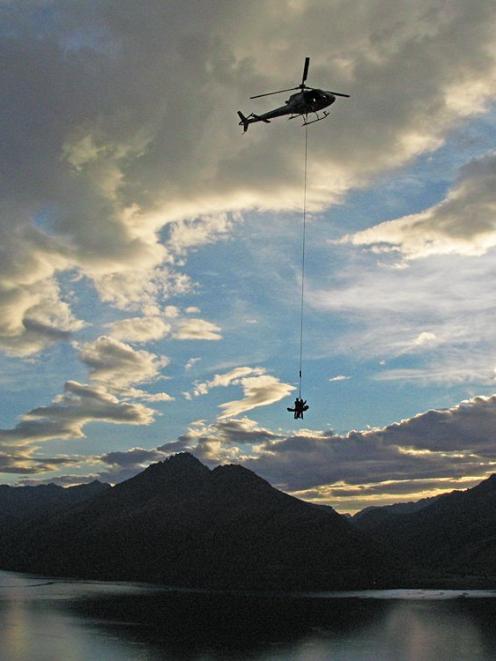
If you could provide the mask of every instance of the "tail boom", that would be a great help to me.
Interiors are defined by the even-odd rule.
[[[239,125],[243,127],[245,133],[248,129],[249,124],[260,121],[262,121],[266,123],[270,123],[270,120],[263,116],[256,115],[252,113],[247,117],[243,115],[242,111],[238,111],[238,115],[240,119]]]

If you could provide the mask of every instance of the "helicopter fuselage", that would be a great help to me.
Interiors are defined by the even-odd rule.
[[[263,121],[267,123],[272,119],[281,116],[287,115],[294,116],[303,115],[305,116],[311,113],[315,113],[329,106],[335,102],[336,98],[332,93],[316,89],[296,93],[291,95],[284,105],[262,114],[251,114],[245,120],[247,124]]]
[[[286,101],[284,105],[262,114],[258,114],[252,113],[248,116],[243,115],[241,111],[236,112],[240,119],[239,125],[243,126],[245,134],[250,123],[261,122],[270,123],[271,119],[281,116],[290,115],[289,119],[300,116],[304,117],[303,125],[306,126],[322,120],[329,116],[329,112],[323,110],[335,102],[336,96],[345,97],[349,97],[349,95],[344,93],[328,91],[306,85],[310,61],[310,57],[306,56],[301,83],[297,86],[280,90],[255,95],[249,98],[253,99],[295,90],[300,90],[292,95]],[[308,115],[315,112],[316,118],[309,120]],[[323,109],[322,115],[317,114]]]

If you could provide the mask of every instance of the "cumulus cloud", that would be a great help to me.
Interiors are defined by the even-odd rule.
[[[262,427],[251,419],[245,417],[237,419],[219,419],[212,424],[207,424],[202,420],[197,421],[190,425],[186,432],[175,441],[166,443],[157,449],[168,454],[183,451],[192,451],[201,460],[212,466],[221,462],[239,462],[248,457],[260,444],[280,438],[278,434]]]
[[[5,2],[0,9],[6,37],[2,42],[2,86],[5,104],[0,155],[2,165],[0,225],[0,280],[7,283],[0,296],[0,347],[17,355],[30,355],[78,326],[69,309],[46,324],[45,315],[65,304],[59,294],[55,302],[42,291],[48,281],[53,288],[60,272],[76,271],[91,281],[103,301],[123,309],[156,311],[166,296],[189,290],[192,284],[177,260],[184,252],[227,236],[238,211],[252,208],[268,210],[295,209],[301,204],[301,132],[289,130],[284,122],[255,127],[242,139],[232,108],[260,111],[270,106],[267,100],[249,101],[251,94],[295,82],[306,53],[312,54],[310,82],[351,92],[352,99],[335,106],[331,119],[321,125],[320,139],[313,142],[308,208],[320,209],[341,198],[347,190],[440,144],[449,129],[461,119],[484,110],[494,88],[495,60],[493,41],[495,18],[491,2],[391,2],[363,0],[343,5],[309,0],[279,6],[268,0],[251,5],[241,1],[209,3],[207,10],[198,12],[195,3],[170,4],[151,0],[145,12],[132,0],[107,0],[97,4],[54,1],[41,21],[37,2],[18,8]],[[268,57],[257,45],[273,43],[274,23],[278,25],[278,43]],[[480,230],[480,250],[486,248],[483,219]]]
[[[157,403],[174,401],[173,397],[165,392],[151,393],[130,385],[157,379],[161,369],[169,360],[146,351],[139,351],[113,338],[103,336],[80,347],[80,359],[90,368],[91,384],[82,384],[73,380],[65,382],[63,394],[56,396],[50,405],[35,408],[22,415],[19,423],[13,429],[0,429],[0,447],[4,453],[0,466],[0,472],[33,472],[57,469],[55,460],[35,460],[30,457],[39,441],[62,440],[84,438],[84,427],[91,422],[103,422],[115,424],[148,425],[155,421],[156,411],[139,402]]]
[[[174,253],[181,254],[193,248],[206,245],[217,241],[228,236],[232,227],[232,222],[225,213],[192,219],[186,219],[178,221],[172,225],[168,245]]]
[[[148,315],[155,316],[160,313],[160,300],[187,293],[193,288],[193,284],[188,275],[176,272],[165,266],[150,269],[146,268],[138,269],[134,267],[113,273],[105,273],[94,278],[94,283],[102,301],[109,303],[118,309],[127,310],[137,310]]]
[[[420,213],[381,223],[365,230],[343,237],[340,242],[363,246],[374,246],[376,251],[393,249],[399,252],[407,259],[416,259],[435,255],[454,254],[474,256],[481,255],[496,246],[496,154],[491,154],[462,167],[458,182],[441,202]]]
[[[135,342],[147,342],[161,339],[169,333],[170,329],[170,324],[166,323],[163,319],[157,316],[150,317],[136,317],[124,319],[109,324],[110,335],[117,340]]]
[[[213,323],[199,318],[187,318],[179,321],[175,326],[173,333],[173,338],[180,340],[201,340],[214,341],[222,339],[221,331],[220,327]]]
[[[221,374],[215,374],[213,378],[208,381],[202,382],[195,382],[195,387],[192,394],[195,396],[204,395],[208,393],[211,388],[222,387],[227,387],[231,385],[237,385],[241,383],[241,379],[251,376],[257,376],[265,374],[266,370],[264,368],[241,366],[233,369],[228,372]]]
[[[70,309],[69,304],[61,299],[58,284],[54,281],[49,279],[13,285],[6,278],[0,285],[0,349],[13,356],[26,357],[39,352],[57,341],[69,339],[72,334],[85,326],[84,322],[75,318]],[[2,258],[3,247],[0,247],[0,258]]]
[[[283,383],[277,378],[273,376],[264,374],[265,375],[245,377],[240,380],[244,397],[240,400],[235,400],[221,404],[220,407],[223,411],[219,418],[224,418],[236,416],[258,407],[272,404],[288,396],[296,388],[288,383]]]
[[[220,408],[224,410],[219,417],[221,419],[236,416],[260,406],[267,406],[282,399],[291,393],[294,389],[292,385],[283,383],[276,377],[266,374],[266,368],[241,366],[222,374],[215,374],[212,379],[203,382],[195,381],[193,392],[183,392],[184,397],[190,401],[195,396],[205,395],[213,388],[235,386],[241,386],[244,397],[240,400],[235,400],[221,404]]]
[[[87,343],[80,348],[79,354],[80,360],[89,367],[91,378],[95,381],[109,384],[113,387],[125,387],[132,383],[146,382],[154,379],[159,375],[160,369],[168,364],[169,360],[165,356],[160,357],[150,352],[134,349],[129,345],[107,336],[102,336],[93,342]]]
[[[64,393],[55,397],[51,405],[34,408],[23,415],[20,422],[13,428],[0,430],[0,446],[18,446],[56,439],[84,438],[83,427],[90,422],[97,421],[118,424],[147,425],[154,421],[155,411],[143,405],[121,402],[102,386],[85,385],[75,381],[67,381],[64,387]]]

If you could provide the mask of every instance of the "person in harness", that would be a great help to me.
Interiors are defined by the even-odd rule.
[[[287,408],[288,411],[294,413],[294,418],[296,419],[300,418],[303,419],[303,413],[309,409],[307,402],[300,397],[296,397],[294,404],[294,408]]]

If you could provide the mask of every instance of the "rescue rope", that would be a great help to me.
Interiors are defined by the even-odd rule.
[[[302,371],[303,349],[303,331],[304,309],[304,294],[305,272],[305,253],[306,231],[306,213],[307,191],[307,174],[308,152],[308,126],[305,124],[305,140],[304,163],[304,185],[303,208],[302,237],[302,249],[301,272],[301,289],[300,312],[300,334],[299,357],[299,378],[298,397],[301,398],[302,386]]]

